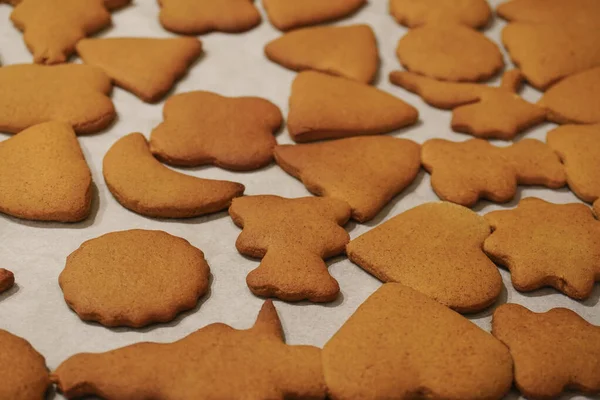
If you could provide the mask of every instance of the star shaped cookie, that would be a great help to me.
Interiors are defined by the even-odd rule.
[[[492,225],[493,233],[484,242],[483,249],[495,262],[510,269],[513,285],[516,289],[522,291],[532,291],[543,287],[550,286],[577,300],[582,300],[590,297],[595,281],[600,279],[600,223],[594,216],[590,208],[582,204],[575,203],[567,204],[553,204],[537,198],[526,198],[520,201],[517,208],[510,210],[494,211],[485,215],[486,220]]]

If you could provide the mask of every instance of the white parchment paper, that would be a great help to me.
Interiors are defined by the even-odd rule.
[[[235,240],[240,232],[225,212],[187,220],[160,220],[143,217],[125,209],[110,194],[102,177],[101,165],[104,154],[117,139],[132,132],[141,132],[148,137],[152,129],[162,121],[163,102],[151,105],[116,87],[112,97],[118,113],[118,120],[109,129],[94,135],[80,137],[80,142],[93,175],[95,186],[92,215],[86,221],[76,224],[42,223],[26,221],[0,215],[0,266],[15,271],[17,286],[0,297],[0,327],[25,338],[46,357],[49,368],[54,369],[66,358],[78,352],[100,352],[142,341],[170,342],[181,338],[211,322],[223,322],[237,328],[247,328],[252,324],[263,300],[252,295],[244,282],[247,273],[258,266],[258,261],[243,257],[235,249]],[[134,228],[158,229],[186,239],[205,252],[212,274],[211,290],[195,309],[180,316],[173,322],[137,330],[125,328],[109,329],[97,324],[83,322],[67,307],[57,282],[68,255],[84,241],[109,232]],[[258,4],[264,18],[262,24],[252,31],[240,35],[215,33],[201,36],[206,54],[176,86],[173,94],[194,90],[209,90],[228,96],[256,95],[271,100],[287,115],[290,89],[295,73],[268,61],[263,53],[264,45],[281,34],[269,24],[262,6]],[[353,312],[381,283],[342,256],[329,261],[331,274],[340,282],[341,292],[338,300],[330,304],[318,305],[307,303],[290,304],[278,301],[276,305],[283,323],[288,343],[323,346]],[[395,132],[395,136],[412,139],[420,143],[435,137],[465,141],[469,136],[452,132],[450,128],[451,113],[429,107],[419,97],[389,83],[387,77],[390,71],[401,68],[395,54],[396,42],[408,31],[396,23],[389,14],[387,0],[372,0],[362,10],[337,24],[369,23],[376,32],[382,61],[377,86],[402,98],[420,109],[420,121],[416,126]],[[235,173],[212,167],[185,169],[185,173],[200,177],[237,181],[246,185],[246,194],[275,194],[292,198],[310,195],[302,184],[273,164],[260,170],[247,173]],[[507,270],[501,270],[505,286],[500,302],[520,303],[535,311],[545,311],[554,307],[569,307],[592,323],[600,325],[599,299],[600,285],[596,285],[593,295],[585,302],[575,301],[550,288],[523,294],[513,290]],[[102,32],[99,37],[173,37],[158,22],[159,8],[155,0],[134,0],[134,4],[113,14],[113,26]],[[353,239],[392,217],[424,202],[438,200],[431,188],[428,175],[422,170],[415,182],[392,202],[373,220],[366,224],[348,223],[347,228]],[[9,21],[11,6],[0,4],[0,59],[3,65],[32,62],[32,57],[22,41],[22,36]],[[514,207],[521,197],[533,196],[559,203],[580,201],[566,189],[554,190],[543,188],[521,187],[514,201],[501,206],[481,201],[475,209],[482,214],[497,209]],[[489,330],[493,307],[469,318],[484,329]],[[544,140],[552,124],[545,124],[519,136]],[[498,43],[504,22],[497,18],[484,33]],[[541,95],[527,86],[522,93],[527,100],[534,101]],[[279,144],[292,143],[285,128],[277,137]],[[0,141],[10,137],[0,133]],[[510,398],[519,398],[518,394],[512,393]],[[50,394],[59,400],[63,396]]]

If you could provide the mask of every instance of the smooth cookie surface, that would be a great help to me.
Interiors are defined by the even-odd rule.
[[[317,24],[345,17],[357,10],[365,4],[367,0],[330,0],[326,1],[318,0],[305,0],[301,1],[291,0],[263,0],[263,5],[270,21],[276,28],[285,31],[297,28],[304,26]]]

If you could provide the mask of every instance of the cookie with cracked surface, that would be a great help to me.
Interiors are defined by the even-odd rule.
[[[76,222],[87,218],[91,211],[92,181],[91,173],[73,130],[69,125],[59,122],[48,122],[31,127],[0,143],[0,212],[20,218],[31,220],[69,222]]]
[[[513,286],[520,291],[527,292],[550,286],[572,298],[582,300],[590,297],[595,281],[600,280],[600,222],[596,219],[588,206],[579,203],[555,204],[533,197],[522,199],[516,209],[489,212],[485,217],[492,227],[493,233],[485,240],[483,250],[497,263],[510,269]]]
[[[427,24],[446,23],[452,23],[464,25],[473,28],[481,28],[488,24],[491,17],[491,10],[489,5],[486,0],[390,0],[390,13],[399,23],[410,28],[413,28]]]
[[[359,25],[311,27],[295,30],[285,34],[279,38],[272,41],[265,46],[265,54],[271,60],[287,68],[298,71],[307,70],[316,70],[322,72],[344,77],[365,83],[371,83],[375,78],[379,64],[379,58],[376,39],[372,29],[369,25],[361,24]]]
[[[273,133],[283,124],[282,114],[278,107],[269,101],[258,97],[227,97],[204,91],[195,91],[172,96],[166,101],[163,112],[164,121],[153,130],[150,137],[150,150],[157,158],[171,165],[196,166],[211,164],[231,170],[251,170],[260,168],[270,163],[273,157],[273,149],[277,143]]]
[[[473,139],[463,142],[454,142],[442,139],[430,139],[423,144],[421,153],[422,165],[431,175],[432,188],[441,199],[469,207],[474,206],[481,197],[494,202],[502,203],[510,201],[516,194],[517,185],[541,185],[551,188],[560,188],[566,184],[566,175],[559,158],[546,144],[534,139],[524,139],[507,147],[497,147],[482,139]]]
[[[497,45],[483,34],[468,27],[457,24],[429,24],[412,29],[400,39],[396,52],[397,56],[401,63],[407,70],[439,80],[452,81],[464,81],[473,82],[489,79],[504,67],[503,57]]]
[[[573,311],[565,308],[555,308],[543,313],[535,313],[522,306],[515,304],[504,304],[495,310],[492,321],[492,334],[508,346],[515,365],[515,384],[519,391],[529,399],[542,399],[557,398],[566,390],[574,390],[592,395],[600,392],[600,327],[591,324]]]
[[[71,64],[52,66],[43,66],[31,64],[17,64],[0,68],[0,86],[3,90],[0,99],[0,132],[16,133],[34,125],[50,121],[61,121],[70,124],[77,134],[95,133],[107,127],[116,116],[115,107],[108,96],[112,88],[110,78],[97,68],[85,65]]]
[[[145,216],[163,218],[184,218],[198,216],[223,210],[230,205],[232,198],[241,196],[245,189],[242,184],[228,181],[202,179],[180,173],[172,170],[163,165],[151,155],[147,141],[141,133],[133,133],[119,139],[107,152],[103,161],[103,173],[105,181],[109,189],[118,202],[126,208]]]
[[[92,395],[115,399],[142,400],[152,398],[177,399],[277,399],[300,398],[320,400],[325,398],[326,390],[321,363],[321,350],[312,346],[293,346],[285,344],[280,320],[271,301],[265,301],[252,329],[238,330],[221,323],[208,325],[173,343],[138,343],[103,353],[79,353],[64,361],[52,374],[52,379],[66,398],[71,399]]]
[[[360,222],[370,221],[395,196],[401,192],[413,182],[420,169],[420,146],[413,141],[386,136],[364,136],[325,142],[296,145],[282,145],[275,148],[275,159],[279,166],[291,175],[301,180],[310,192],[317,195],[339,199],[348,203],[352,209],[352,218]]]
[[[210,270],[202,251],[191,245],[187,240],[173,236],[165,232],[136,229],[109,233],[85,242],[75,251],[68,256],[65,267],[59,277],[59,283],[67,303],[79,316],[82,320],[98,322],[107,327],[126,326],[138,328],[154,323],[162,323],[171,321],[181,312],[194,308],[200,298],[208,291]]]
[[[202,43],[195,38],[187,37],[158,39],[146,38],[124,38],[82,39],[76,46],[77,52],[86,64],[95,66],[103,70],[117,85],[134,94],[146,102],[155,102],[159,100],[174,86],[175,82],[185,74],[188,68],[202,53]]]
[[[305,0],[301,1],[291,0],[263,0],[263,5],[266,11],[271,24],[280,30],[285,31],[298,28],[304,26],[318,24],[346,17],[361,8],[366,2],[366,0],[329,0],[325,2],[320,0]]]
[[[425,398],[434,400],[451,399],[475,400],[480,399],[501,400],[511,387],[513,375],[513,365],[508,349],[498,340],[464,317],[417,291],[397,283],[386,283],[367,299],[323,347],[323,370],[331,399],[408,399]]]
[[[287,301],[309,300],[315,302],[326,302],[335,300],[339,292],[338,282],[329,274],[324,260],[344,252],[344,247],[349,241],[349,234],[341,227],[350,219],[351,209],[344,201],[331,198],[321,198],[309,197],[290,199],[269,195],[260,195],[233,199],[229,212],[234,223],[243,229],[236,242],[236,247],[240,253],[253,257],[262,259],[259,267],[249,273],[246,280],[251,291],[257,296],[274,297]]]
[[[292,139],[297,142],[305,142],[326,139],[333,139],[354,136],[382,134],[411,125],[417,122],[418,116],[418,110],[397,97],[371,86],[343,78],[312,71],[306,71],[298,74],[292,85],[292,89],[289,102],[290,108],[288,119],[288,130]]]

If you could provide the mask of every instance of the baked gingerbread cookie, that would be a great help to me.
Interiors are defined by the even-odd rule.
[[[502,3],[496,7],[496,11],[497,15],[509,21],[533,23],[552,23],[561,24],[568,23],[591,22],[600,20],[600,4],[594,0],[510,0]]]
[[[198,178],[171,170],[163,165],[152,156],[147,141],[141,133],[132,133],[121,138],[108,150],[103,161],[103,173],[105,181],[109,189],[118,202],[125,207],[139,214],[151,217],[168,218],[184,218],[198,216],[223,210],[228,207],[234,197],[242,196],[245,188],[242,184],[228,181],[212,180]]]
[[[521,98],[517,93],[522,81],[522,77],[518,69],[505,72],[500,87],[493,87],[481,84],[469,83],[443,82],[407,71],[393,71],[390,75],[391,82],[421,96],[425,102],[437,108],[453,110],[451,125],[454,131],[465,133],[482,138],[509,140],[513,139],[518,133],[545,121],[547,112],[545,108],[528,102]]]
[[[504,66],[503,58],[497,45],[483,34],[468,27],[458,24],[429,24],[412,29],[401,38],[398,44],[396,53],[401,63],[407,70],[439,80],[452,81],[467,81],[471,82],[489,79],[501,70]]]
[[[0,212],[16,217],[31,220],[69,222],[76,222],[87,218],[91,210],[92,188],[92,180],[91,173],[73,130],[69,125],[59,122],[48,122],[31,127],[8,139],[0,142]]]
[[[8,290],[12,288],[15,282],[14,274],[10,271],[3,268],[0,268],[0,293],[6,292]]]
[[[501,400],[511,387],[513,375],[513,365],[508,349],[498,340],[464,317],[415,290],[397,283],[386,283],[366,300],[323,347],[323,367],[330,398],[337,399],[429,399],[433,400],[452,399],[474,400],[479,399]]]
[[[210,270],[202,251],[191,245],[187,240],[173,236],[165,232],[136,229],[109,233],[85,242],[75,251],[68,256],[65,267],[58,278],[66,303],[85,321],[95,321],[107,327],[126,326],[138,328],[154,323],[162,323],[171,321],[181,312],[194,308],[200,298],[208,291]]]
[[[104,4],[107,9],[112,11],[113,10],[119,9],[124,7],[130,4],[132,0],[104,0]]]
[[[309,70],[314,70],[355,80],[364,83],[371,83],[375,78],[379,65],[379,58],[376,38],[372,29],[369,25],[359,24],[361,25],[309,27],[292,31],[272,41],[265,46],[265,54],[271,60],[287,68],[298,71]]]
[[[542,185],[554,189],[562,187],[567,183],[564,169],[557,155],[544,143],[534,139],[524,139],[507,147],[497,147],[482,139],[473,139],[463,142],[454,142],[442,139],[430,139],[423,144],[421,153],[422,165],[431,175],[432,188],[441,199],[469,207],[473,206],[481,198],[500,203],[508,202],[515,196],[517,185]]]
[[[133,93],[146,102],[155,102],[161,99],[174,85],[176,81],[184,75],[188,68],[202,53],[202,45],[200,41],[191,37],[158,39],[146,38],[124,38],[84,39],[78,42],[76,50],[85,63],[100,68],[119,86]]]
[[[314,25],[346,17],[361,8],[367,1],[365,0],[330,0],[326,1],[318,0],[304,0],[300,1],[292,0],[263,0],[263,5],[266,11],[271,24],[280,30],[285,31],[309,25]]]
[[[596,217],[596,218],[600,218],[600,199],[598,200],[596,200],[593,205],[593,211]]]
[[[360,222],[370,221],[395,196],[401,192],[413,182],[420,169],[420,146],[413,141],[386,136],[364,136],[324,142],[296,145],[282,145],[275,148],[275,159],[279,166],[291,175],[301,180],[312,194],[336,198],[349,204],[352,210],[352,218]]]
[[[487,25],[491,17],[491,10],[486,0],[390,0],[389,2],[391,15],[401,24],[410,28],[415,28],[427,24],[451,23],[464,25],[473,28],[481,28]]]
[[[24,339],[4,330],[0,329],[0,375],[2,378],[0,381],[0,399],[25,400],[42,399],[46,398],[46,392],[50,385],[50,380],[44,357],[33,348],[29,342]]]
[[[215,31],[231,33],[237,33],[247,31],[261,23],[261,16],[254,4],[254,0],[158,0],[161,7],[159,17],[160,23],[165,29],[179,34],[194,35]]]
[[[306,71],[298,74],[292,85],[291,95],[289,101],[288,130],[292,139],[297,142],[305,142],[326,139],[333,139],[354,136],[382,134],[417,123],[418,115],[417,109],[398,98],[388,93],[368,85],[343,78],[312,71]]]
[[[310,197],[290,199],[269,195],[236,198],[228,211],[234,223],[243,229],[236,242],[236,247],[240,253],[253,257],[262,259],[259,267],[249,273],[246,280],[251,291],[257,296],[274,297],[287,301],[309,300],[315,302],[326,302],[335,300],[339,292],[338,282],[329,274],[324,260],[344,252],[345,245],[349,242],[349,235],[342,227],[349,220],[351,212],[350,207],[343,201],[326,197],[322,198]]]
[[[114,107],[108,95],[112,88],[110,78],[99,69],[87,65],[70,64],[54,66],[44,66],[27,64],[0,67],[0,85],[2,92],[0,99],[0,132],[16,133],[31,126],[52,120],[65,122],[71,125],[78,135],[97,132],[105,128],[112,122],[116,115]]]
[[[550,286],[574,299],[581,300],[588,298],[593,290],[594,282],[600,279],[600,222],[596,219],[588,206],[579,203],[561,204],[554,204],[532,197],[521,200],[517,208],[510,210],[493,211],[484,216],[493,228],[493,234],[485,240],[483,248],[487,255],[498,264],[506,267],[510,270],[513,285],[517,290],[526,292]]]
[[[221,323],[214,323],[196,331],[181,340],[171,343],[158,343],[142,342],[103,353],[79,353],[64,361],[53,373],[51,377],[66,398],[71,399],[94,395],[109,399],[126,399],[137,400],[154,398],[175,399],[292,399],[325,399],[326,391],[321,362],[321,350],[312,346],[291,346],[285,344],[280,321],[272,302],[268,300],[264,304],[253,327],[246,330],[238,330]]]
[[[21,0],[14,9],[10,17],[14,25],[24,33],[24,39],[27,46],[33,54],[35,63],[50,64],[63,63],[74,52],[76,43],[80,40],[110,25],[111,17],[104,4],[104,0],[88,0],[84,2],[77,0]]]
[[[600,124],[594,125],[567,125],[560,127],[548,132],[546,142],[556,152],[564,164],[569,187],[577,196],[583,200],[591,203],[600,198]]]
[[[171,165],[196,166],[211,164],[231,170],[251,170],[260,168],[270,163],[273,157],[273,149],[277,143],[274,134],[283,123],[283,117],[278,107],[269,101],[258,97],[226,97],[206,91],[196,91],[174,95],[168,98],[163,109],[164,121],[153,130],[150,137],[150,150],[157,158]]]
[[[559,124],[571,123],[588,124],[595,124],[600,123],[600,107],[597,106],[600,102],[600,66],[565,78],[556,84],[550,87],[543,95],[537,104],[548,109],[548,119]]]
[[[539,23],[535,24],[522,22],[509,23],[502,31],[502,41],[512,60],[519,68],[530,84],[540,90],[545,90],[553,84],[565,77],[596,67],[600,66],[600,54],[597,50],[600,37],[597,20],[555,24],[557,23]],[[514,0],[518,3],[522,0]]]
[[[495,302],[502,290],[502,280],[498,269],[482,250],[483,241],[490,235],[491,229],[485,219],[467,208],[447,202],[435,202],[423,204],[400,214],[353,240],[346,246],[346,252],[350,260],[383,282],[397,282],[414,289],[461,313],[475,312],[483,309]]]
[[[555,308],[543,313],[535,313],[518,304],[504,304],[495,310],[492,321],[492,334],[508,346],[515,365],[515,384],[521,393],[529,399],[545,399],[558,398],[564,390],[574,390],[592,395],[600,392],[600,327],[591,324],[571,310],[564,308]]]

